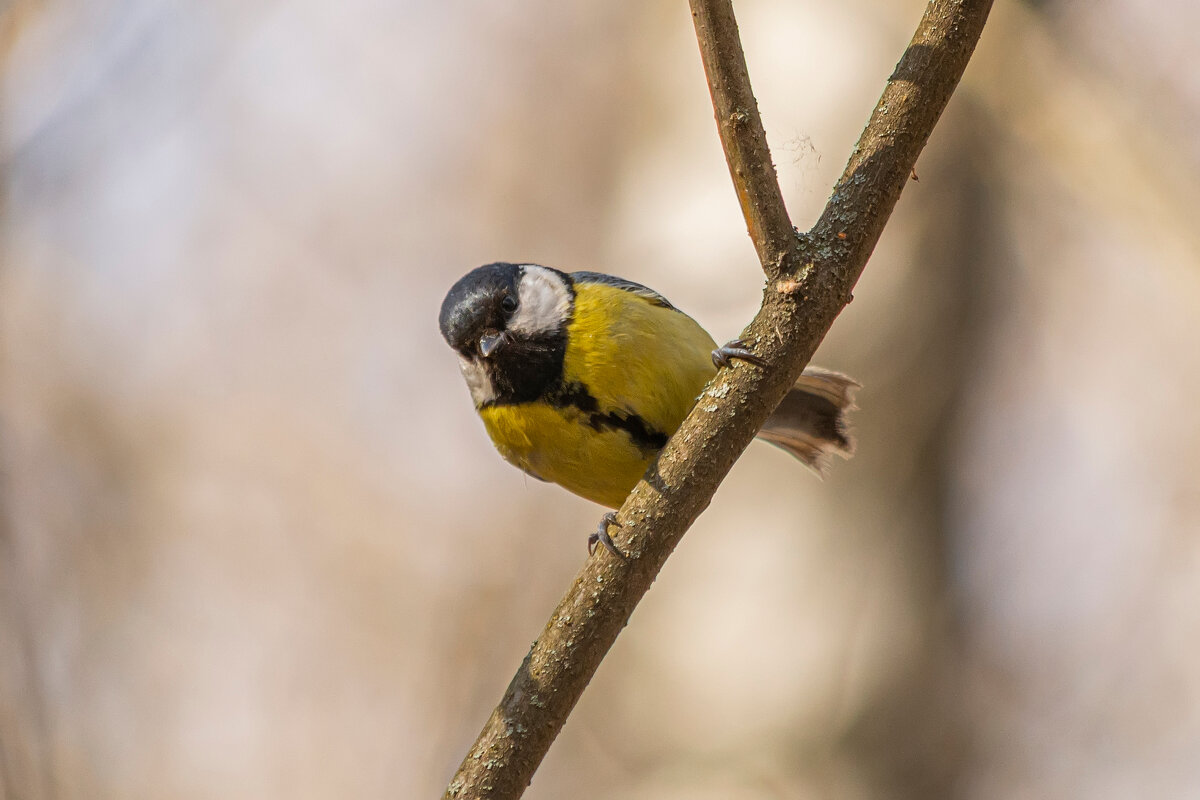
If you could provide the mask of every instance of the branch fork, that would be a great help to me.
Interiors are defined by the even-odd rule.
[[[761,309],[743,333],[767,368],[721,369],[704,395],[618,512],[614,540],[629,557],[622,562],[602,547],[586,563],[531,649],[446,790],[445,799],[519,798],[598,666],[681,537],[709,503],[718,485],[795,381],[846,303],[933,129],[961,77],[983,29],[993,0],[930,0],[916,32],[886,86],[820,218],[808,233],[797,233],[786,211],[750,83],[730,0],[691,0],[690,4],[723,148],[752,242],[768,279]]]

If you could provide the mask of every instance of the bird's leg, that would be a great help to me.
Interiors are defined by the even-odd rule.
[[[715,367],[719,368],[731,366],[733,359],[743,360],[761,367],[765,365],[765,361],[747,348],[747,343],[739,339],[735,339],[712,351],[712,361]]]
[[[607,549],[621,560],[625,560],[625,556],[616,546],[608,532],[609,525],[616,525],[616,512],[608,512],[602,518],[596,530],[589,535],[588,542],[588,548],[589,554],[593,554],[598,543],[603,544]]]

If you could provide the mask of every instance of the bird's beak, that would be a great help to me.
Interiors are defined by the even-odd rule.
[[[486,333],[480,338],[479,345],[480,352],[483,357],[487,358],[501,346],[507,339],[505,332],[497,332],[495,333]]]

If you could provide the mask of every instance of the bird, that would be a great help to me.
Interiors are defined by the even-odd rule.
[[[627,279],[592,271],[567,272],[533,263],[494,262],[470,270],[449,289],[440,308],[439,325],[443,337],[456,354],[474,406],[501,457],[536,479],[552,482],[601,505],[618,509],[683,420],[717,370],[739,360],[761,366],[763,362],[739,339],[718,347],[714,339],[694,320],[650,288]],[[844,417],[853,408],[858,382],[837,372],[810,366],[805,370],[757,436],[789,452],[820,475],[832,453],[849,459],[855,448]],[[623,558],[607,531],[616,516],[609,512],[588,540],[589,553],[599,543]]]

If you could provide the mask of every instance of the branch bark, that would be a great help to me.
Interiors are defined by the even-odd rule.
[[[519,798],[591,677],[685,531],[707,506],[718,485],[802,371],[846,303],[929,136],[960,79],[990,12],[991,0],[931,0],[913,38],[891,77],[820,218],[808,233],[797,234],[785,209],[747,71],[730,0],[689,0],[724,150],[750,234],[768,279],[761,309],[742,335],[767,365],[762,369],[742,363],[720,371],[657,460],[620,509],[614,539],[629,558],[621,562],[601,547],[582,569],[536,641],[448,787],[444,798]]]

